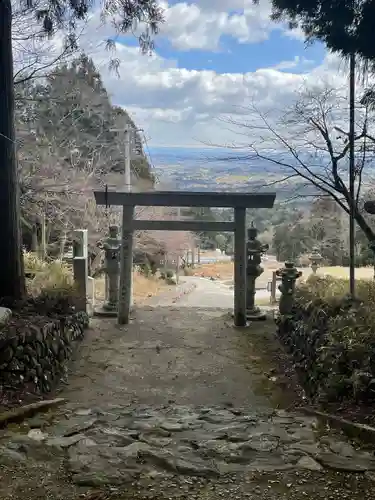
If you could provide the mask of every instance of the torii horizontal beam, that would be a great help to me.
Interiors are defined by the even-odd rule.
[[[117,192],[116,191],[94,191],[95,200],[98,205],[114,206],[155,206],[178,207],[207,207],[230,208],[240,207],[243,208],[272,208],[276,197],[276,193],[264,193],[208,192],[184,191],[160,191],[138,192]]]
[[[205,221],[183,220],[138,220],[136,219],[132,221],[131,228],[132,230],[153,231],[157,230],[166,231],[181,231],[204,232],[208,231],[217,232],[235,232],[235,222]]]

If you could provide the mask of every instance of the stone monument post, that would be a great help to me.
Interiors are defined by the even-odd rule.
[[[302,272],[295,267],[293,262],[285,262],[284,268],[281,268],[276,271],[276,276],[281,279],[281,283],[278,287],[281,293],[279,304],[279,311],[281,315],[290,314],[292,311],[295,289],[296,280],[302,276]]]
[[[269,247],[268,244],[262,244],[257,238],[257,230],[252,224],[248,231],[248,239],[246,247],[247,259],[247,275],[246,314],[247,320],[262,320],[266,318],[266,314],[261,311],[259,307],[255,306],[256,280],[264,271],[260,264],[261,264],[261,257],[263,253],[267,251]]]
[[[78,295],[77,306],[76,305],[77,311],[81,311],[88,312],[87,302],[88,286],[88,233],[86,229],[79,229],[73,231],[73,271],[74,281]]]

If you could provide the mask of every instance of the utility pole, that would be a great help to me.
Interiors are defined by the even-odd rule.
[[[130,139],[130,127],[127,125],[124,131],[124,139],[125,145],[124,156],[125,168],[124,172],[125,190],[127,192],[131,192],[132,188],[131,183],[131,162]]]
[[[120,325],[128,322],[128,317],[123,317],[123,312],[133,308],[133,272],[132,255],[130,257],[130,261],[123,253],[125,250],[125,246],[132,254],[133,240],[131,243],[122,241],[121,245],[120,270],[119,299],[118,306],[119,314],[118,321]],[[118,129],[111,129],[112,132],[124,132],[124,186],[125,192],[132,192],[131,177],[131,158],[130,137],[131,127],[127,124],[124,130]],[[123,227],[128,224],[129,220],[133,220],[133,208],[131,207],[123,206],[122,223]],[[126,292],[127,281],[126,276],[130,272],[130,293],[129,296]],[[126,298],[130,296],[130,302],[128,305]]]
[[[355,216],[355,166],[355,55],[353,52],[350,56],[349,83],[349,195],[350,199],[349,214],[349,268],[350,274],[349,279],[350,295],[353,300],[355,297]]]
[[[131,160],[130,137],[130,126],[126,124],[124,132],[124,174],[125,192],[132,192],[131,177]],[[130,310],[132,309],[134,304],[133,299],[133,272],[131,272],[130,295]],[[120,277],[120,290],[122,290],[121,285],[121,274]],[[125,212],[123,215],[123,221],[125,221]],[[127,208],[124,206],[123,209],[124,213]],[[132,268],[133,270],[133,263]],[[121,291],[120,294],[121,297]]]

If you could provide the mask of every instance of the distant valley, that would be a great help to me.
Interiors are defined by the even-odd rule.
[[[205,149],[153,147],[148,151],[162,189],[169,189],[203,191],[213,190],[218,191],[255,191],[259,190],[266,191],[277,191],[279,200],[294,196],[303,189],[302,182],[283,181],[286,175],[279,166],[267,161],[249,159],[245,153],[235,153],[231,151],[209,148]]]

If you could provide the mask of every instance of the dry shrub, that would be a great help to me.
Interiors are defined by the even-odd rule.
[[[278,330],[280,336],[293,358],[295,366],[310,397],[332,401],[345,400],[371,402],[375,400],[375,281],[357,280],[356,285],[357,298],[354,302],[348,295],[349,286],[348,280],[329,277],[312,276],[304,283],[297,287],[295,304],[292,315],[279,317]]]
[[[27,289],[29,294],[35,297],[42,293],[57,294],[65,294],[74,293],[74,282],[72,270],[68,264],[60,260],[55,260],[50,262],[44,261],[38,257],[35,253],[29,252],[24,252],[24,262],[25,270],[30,273],[31,277],[27,281]]]

